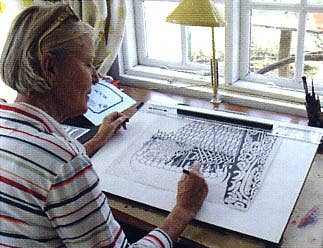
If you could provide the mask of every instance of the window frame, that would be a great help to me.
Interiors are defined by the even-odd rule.
[[[254,73],[249,73],[249,51],[248,47],[249,47],[250,40],[246,39],[241,41],[241,49],[240,74],[239,79],[247,81],[261,83],[265,83],[269,81],[280,86],[288,88],[293,88],[297,90],[302,90],[303,86],[301,78],[303,74],[304,68],[304,47],[306,28],[306,17],[307,13],[323,12],[323,5],[311,4],[306,2],[310,0],[299,0],[299,3],[289,3],[285,4],[281,3],[262,3],[250,1],[241,1],[241,7],[242,17],[250,16],[251,9],[264,10],[275,10],[279,11],[283,10],[288,11],[294,11],[299,13],[297,33],[297,44],[295,60],[295,74],[292,79],[274,77],[256,74]],[[242,31],[245,37],[249,38],[248,31],[251,27],[250,26],[250,21],[245,20],[243,23],[246,25],[241,25]],[[322,92],[323,87],[319,87],[318,90]],[[243,51],[248,51],[244,53]]]
[[[181,57],[180,63],[174,63],[167,61],[153,59],[149,58],[145,53],[147,51],[146,46],[146,42],[144,32],[145,34],[145,25],[144,16],[145,14],[143,6],[145,1],[139,0],[134,0],[135,16],[136,24],[136,31],[138,59],[138,63],[142,65],[157,67],[168,67],[173,69],[184,70],[193,70],[191,71],[200,70],[204,70],[209,69],[208,66],[204,65],[193,64],[187,60],[187,56],[185,56],[187,53],[187,42],[186,44],[187,37],[186,26],[180,25],[179,26],[181,34],[181,52],[185,55]],[[167,2],[180,2],[177,0],[167,0]],[[157,0],[147,0],[152,2]],[[211,47],[211,42],[210,45]]]
[[[225,55],[225,59],[224,78],[220,78],[220,83],[219,92],[225,102],[254,107],[280,112],[288,113],[302,116],[306,116],[304,104],[304,93],[300,90],[302,86],[298,80],[298,86],[294,90],[278,88],[273,85],[282,79],[272,78],[261,75],[254,75],[245,72],[250,70],[245,65],[249,65],[249,53],[242,53],[247,50],[249,40],[245,39],[240,40],[240,36],[245,37],[249,37],[250,23],[248,15],[239,15],[242,13],[247,13],[253,8],[278,9],[286,6],[291,10],[299,9],[298,4],[277,4],[255,3],[251,1],[229,0],[225,0],[225,14],[226,22],[225,43],[230,45],[230,49],[226,48]],[[143,23],[143,19],[138,10],[142,11],[143,0],[127,0],[127,25],[123,44],[118,59],[118,70],[120,78],[125,84],[168,91],[191,96],[196,96],[201,98],[210,99],[212,95],[211,88],[205,88],[204,86],[210,83],[208,78],[198,75],[186,75],[186,73],[171,71],[165,69],[141,65],[139,61],[143,59],[138,56],[138,50],[143,49],[144,41],[137,35],[142,31],[138,25]],[[303,56],[298,53],[295,62],[298,70],[303,71]],[[295,78],[301,78],[302,73],[298,73],[293,79],[285,79],[286,85],[295,84]],[[304,42],[298,37],[297,44],[297,51],[304,51]],[[308,13],[318,12],[317,5],[313,4],[307,8]],[[298,24],[299,32],[305,34],[305,22]],[[305,10],[302,9],[301,18],[305,19]],[[193,81],[198,83],[195,85],[186,85]],[[323,5],[318,9],[323,12]],[[142,45],[137,46],[136,40]],[[270,78],[270,82],[266,84],[267,79]],[[299,0],[304,4],[304,0]]]

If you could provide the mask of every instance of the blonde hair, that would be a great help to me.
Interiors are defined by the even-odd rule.
[[[39,62],[39,58],[43,52],[50,52],[56,55],[60,59],[64,59],[70,54],[79,50],[80,43],[78,43],[82,36],[87,35],[93,36],[92,31],[92,27],[82,21],[73,13],[68,15],[65,19],[61,20],[62,13],[67,10],[72,11],[67,4],[47,4],[45,5],[34,5],[22,11],[16,18],[12,25],[4,47],[2,53],[0,61],[0,73],[3,81],[9,86],[21,94],[25,95],[29,95],[36,92],[41,94],[49,91],[50,87],[42,75]],[[58,25],[53,27],[53,23]]]

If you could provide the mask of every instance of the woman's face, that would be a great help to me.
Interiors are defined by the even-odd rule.
[[[78,51],[70,55],[65,59],[57,63],[56,70],[55,84],[52,88],[52,93],[54,97],[55,104],[59,107],[63,118],[64,119],[84,114],[87,110],[87,101],[88,101],[92,83],[98,82],[98,75],[93,65],[94,51],[92,39],[88,36],[82,36],[81,40],[75,41],[79,47]]]

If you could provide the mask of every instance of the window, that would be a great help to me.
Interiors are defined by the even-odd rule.
[[[0,47],[0,53],[2,53],[2,51],[11,23],[16,15],[17,15],[22,8],[23,7],[21,3],[20,2],[22,1],[14,0],[0,0],[0,20],[1,26]],[[0,77],[0,98],[4,99],[10,102],[14,100],[16,96],[16,92],[4,84]]]
[[[185,70],[209,70],[209,64],[211,57],[211,29],[207,27],[185,26],[176,25],[166,22],[166,17],[176,6],[179,2],[157,1],[144,1],[142,6],[143,8],[139,13],[136,28],[139,39],[138,47],[139,64],[151,66],[152,65],[156,66],[173,68]],[[221,64],[224,60],[224,28],[215,28],[215,36],[217,58]],[[219,7],[224,11],[224,5],[220,3]],[[143,25],[144,29],[140,29]]]
[[[323,5],[323,1],[319,0],[284,0],[278,1],[272,0],[252,1],[251,5],[243,8],[247,10],[242,14],[249,17],[250,22],[244,24],[245,33],[250,29],[249,40],[241,43],[242,51],[248,51],[249,54],[244,54],[245,59],[244,64],[249,64],[241,72],[241,78],[252,81],[267,82],[273,83],[278,86],[294,89],[302,89],[301,76],[305,75],[309,78],[313,78],[317,87],[322,89],[323,83],[323,24],[316,23],[315,15],[323,16]],[[322,13],[315,13],[320,10]],[[242,1],[243,5],[246,2]]]
[[[256,97],[265,99],[264,103],[269,105],[271,100],[276,100],[298,104],[295,114],[305,113],[303,103],[304,99],[301,76],[306,75],[309,81],[313,80],[317,92],[323,95],[323,23],[319,23],[317,17],[323,17],[323,0],[256,0],[252,1],[216,0],[215,3],[225,18],[227,24],[225,28],[215,28],[216,56],[219,64],[220,84],[220,93],[225,101],[235,102],[234,92],[236,96]],[[196,27],[182,26],[165,22],[166,17],[178,4],[179,0],[127,0],[128,20],[122,53],[119,60],[121,67],[121,75],[124,81],[147,86],[154,82],[164,88],[175,89],[183,93],[190,92],[195,95],[194,90],[201,97],[211,97],[209,61],[211,57],[211,29],[206,27]]]

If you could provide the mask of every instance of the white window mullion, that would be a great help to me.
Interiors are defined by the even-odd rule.
[[[301,2],[299,14],[298,31],[297,40],[297,47],[295,61],[295,73],[294,77],[295,85],[296,87],[300,87],[301,83],[301,78],[303,74],[304,70],[304,61],[305,57],[304,50],[304,42],[306,30],[306,19],[307,11],[305,10],[306,2],[308,0],[301,0]]]
[[[225,52],[225,64],[224,81],[226,85],[230,85],[239,79],[239,48],[241,45],[239,41],[240,25],[240,16],[239,5],[240,5],[239,1],[229,0],[231,1],[226,1],[225,10],[226,29],[225,34],[225,45],[226,43]]]
[[[186,65],[188,62],[187,57],[188,53],[187,38],[187,33],[186,31],[187,27],[182,25],[181,26],[181,47],[182,51],[181,55],[182,53],[181,63],[182,65]]]
[[[252,7],[251,2],[250,0],[245,1],[241,0],[240,3],[240,55],[239,72],[240,76],[239,77],[240,79],[244,79],[248,76],[249,72],[250,54],[250,32],[251,26],[250,19],[252,11]]]
[[[127,41],[122,43],[122,48],[118,57],[120,62],[119,63],[119,67],[122,73],[124,73],[134,66],[138,64],[138,59],[137,46],[136,37],[137,35],[135,31],[136,30],[135,25],[135,21],[134,11],[135,13],[134,1],[132,0],[127,0],[126,3],[126,10],[127,14],[126,21],[126,25],[124,37],[124,41]]]
[[[138,59],[140,64],[144,64],[147,59],[148,54],[147,53],[146,41],[145,34],[146,34],[145,27],[145,19],[144,6],[144,2],[141,0],[134,0],[135,20],[135,29],[137,42],[137,49]]]

